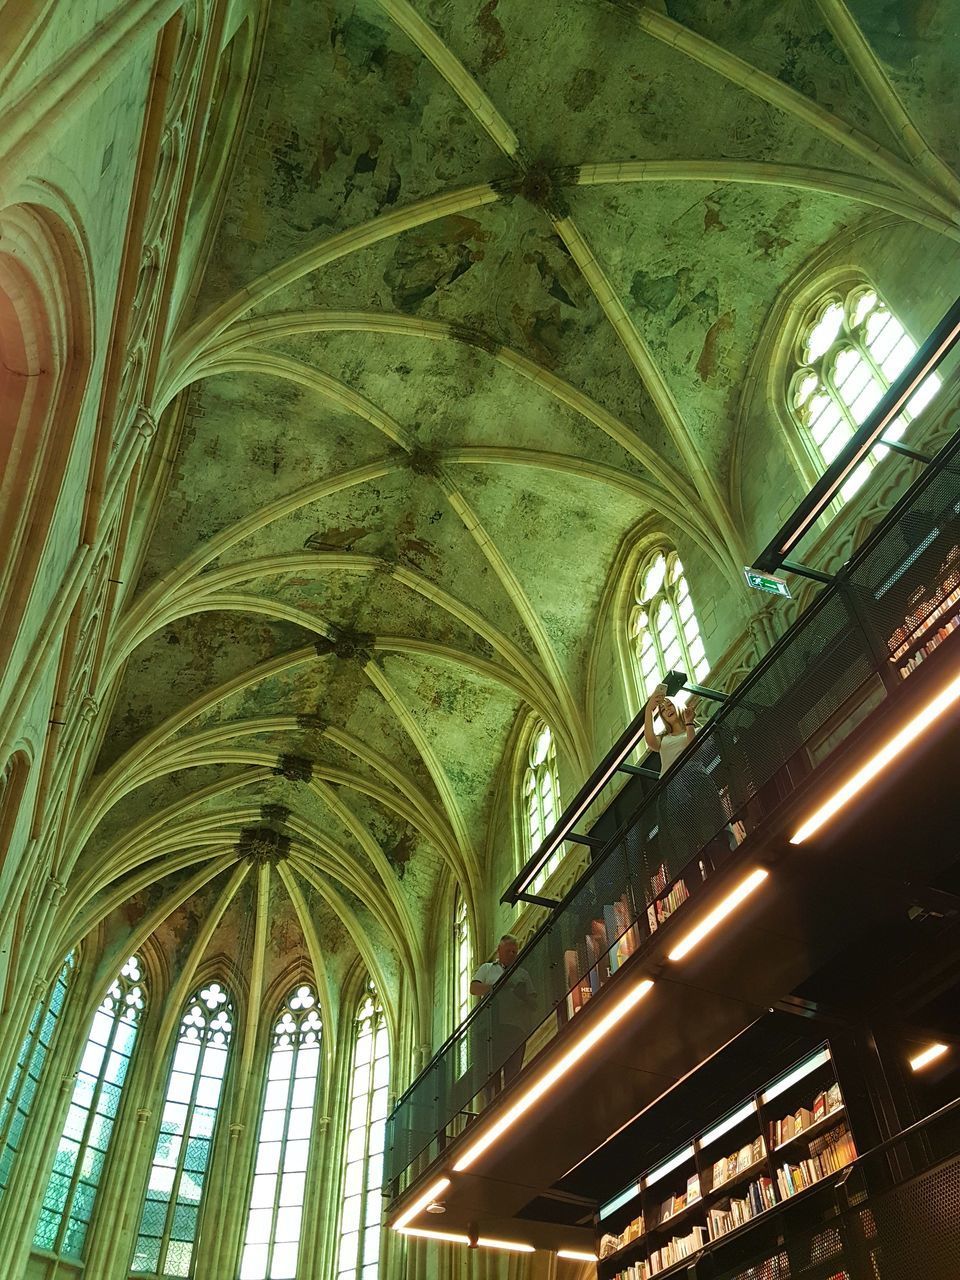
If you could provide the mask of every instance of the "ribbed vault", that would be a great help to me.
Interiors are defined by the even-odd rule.
[[[731,489],[733,425],[765,316],[814,251],[877,210],[946,243],[957,239],[957,180],[945,162],[956,142],[940,135],[873,6],[832,0],[736,3],[493,0],[486,4],[358,0],[324,6],[298,0],[265,12],[264,52],[212,249],[163,373],[167,470],[135,597],[115,635],[116,708],[73,832],[75,892],[61,914],[64,946],[117,911],[159,927],[166,911],[228,893],[256,838],[285,842],[270,881],[317,963],[335,943],[363,957],[394,1014],[402,977],[415,1023],[429,1040],[438,906],[461,884],[475,931],[488,943],[491,878],[512,859],[502,791],[518,719],[535,712],[555,728],[565,783],[573,788],[620,725],[598,710],[591,685],[609,575],[636,527],[658,528],[678,545],[691,576],[748,618],[739,570],[749,550]]]

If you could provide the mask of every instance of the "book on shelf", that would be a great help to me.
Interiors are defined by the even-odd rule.
[[[777,1168],[777,1183],[781,1198],[787,1199],[846,1166],[857,1158],[856,1148],[849,1130],[845,1126],[841,1126],[812,1141],[807,1156],[795,1162],[787,1162]]]
[[[699,1175],[695,1173],[688,1178],[686,1194],[686,1201],[688,1206],[700,1200],[701,1198],[701,1191]]]
[[[749,1221],[777,1203],[773,1180],[767,1176],[763,1176],[750,1183],[743,1195],[730,1197],[719,1201],[708,1210],[707,1220],[711,1239],[715,1240]]]
[[[772,1148],[780,1147],[841,1108],[843,1103],[839,1085],[835,1083],[823,1092],[816,1095],[809,1108],[802,1106],[795,1112],[787,1115],[770,1124],[769,1140]]]
[[[690,895],[683,879],[677,880],[667,893],[666,888],[669,876],[665,864],[661,864],[657,871],[651,878],[651,900],[647,909],[648,925],[652,933],[670,917]]]
[[[715,1162],[713,1169],[712,1185],[715,1190],[741,1173],[751,1168],[765,1157],[765,1147],[763,1137],[759,1136],[751,1142],[747,1144],[734,1153]]]

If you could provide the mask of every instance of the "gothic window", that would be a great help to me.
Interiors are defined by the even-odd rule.
[[[23,1134],[51,1045],[58,1019],[63,1009],[70,980],[75,967],[75,955],[71,953],[62,966],[48,999],[38,1003],[12,1072],[0,1109],[0,1197],[4,1193],[9,1182],[11,1170],[22,1141]]]
[[[274,1025],[241,1268],[239,1280],[292,1280],[296,1277],[309,1150],[320,1065],[322,1024],[316,996],[309,986],[301,985],[291,992]]]
[[[339,1280],[378,1280],[381,1227],[381,1193],[386,1116],[388,1108],[389,1056],[388,1034],[383,1010],[373,984],[369,982],[355,1022],[354,1055],[348,1121],[346,1159],[337,1274]]]
[[[34,1247],[75,1258],[81,1257],[91,1215],[116,1118],[144,1004],[141,963],[135,955],[129,958],[96,1011],[78,1068],[68,1113],[44,1196],[34,1238]]]
[[[471,952],[467,906],[462,894],[458,891],[455,899],[453,951],[455,983],[453,1016],[455,1028],[460,1026],[468,1016],[471,1007],[470,984],[472,975]]]
[[[693,682],[702,682],[709,670],[699,626],[682,564],[675,551],[662,547],[645,559],[637,575],[629,631],[641,700],[646,701],[667,673],[674,670],[684,671]],[[682,702],[686,699],[682,694],[675,700]]]
[[[531,738],[527,765],[522,782],[522,801],[528,850],[528,855],[532,855],[543,842],[554,826],[560,814],[559,789],[555,743],[551,729],[541,721],[536,727]],[[550,857],[531,884],[532,891],[536,893],[560,863],[563,853],[562,845]]]
[[[817,304],[800,334],[796,368],[789,391],[792,409],[821,468],[831,463],[913,356],[918,348],[877,291],[860,283],[844,293],[832,293]],[[909,423],[936,394],[941,379],[932,373],[908,402],[900,416],[886,429],[886,439],[899,440]],[[854,471],[841,490],[841,500],[847,500],[862,485],[875,461],[887,452],[880,447]]]
[[[216,983],[211,983],[190,998],[179,1031],[131,1269],[135,1273],[167,1277],[189,1277],[206,1173],[213,1141],[233,1028],[233,1006],[226,992]]]

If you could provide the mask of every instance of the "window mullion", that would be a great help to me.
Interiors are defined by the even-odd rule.
[[[363,1261],[367,1226],[366,1224],[368,1191],[367,1186],[370,1155],[370,1139],[371,1135],[374,1073],[376,1049],[376,1016],[374,1011],[369,1023],[371,1041],[370,1046],[370,1056],[367,1064],[364,1151],[362,1166],[360,1214],[357,1255],[357,1267],[358,1277],[362,1280]]]

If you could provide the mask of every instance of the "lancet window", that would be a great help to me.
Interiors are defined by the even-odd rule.
[[[790,406],[822,470],[834,459],[914,355],[918,347],[877,291],[862,283],[844,291],[833,291],[814,306],[798,338],[797,367],[790,384]],[[910,422],[935,395],[942,380],[932,373],[915,393],[897,419],[886,429],[885,438],[896,441],[904,434]],[[841,500],[848,500],[866,480],[874,463],[887,452],[880,446],[853,473],[841,490]]]
[[[135,1273],[166,1277],[189,1277],[208,1165],[216,1127],[234,1023],[233,1005],[227,993],[217,982],[210,982],[190,999],[180,1025],[131,1270]]]
[[[521,798],[524,813],[528,855],[532,855],[543,842],[554,826],[560,813],[560,801],[556,749],[553,733],[549,726],[541,721],[535,728],[530,741],[527,764],[523,777]],[[532,890],[535,894],[558,866],[563,856],[563,846],[553,853],[532,883]]]
[[[75,1258],[81,1258],[94,1204],[115,1125],[145,1003],[141,961],[137,956],[129,957],[95,1013],[75,1077],[71,1101],[46,1188],[34,1236],[34,1247]]]
[[[636,578],[633,605],[629,622],[629,633],[641,698],[645,702],[667,673],[675,670],[684,671],[693,682],[701,683],[709,670],[698,621],[681,561],[674,550],[662,546],[644,559]],[[675,700],[681,704],[686,698],[681,692]]]
[[[308,1162],[320,1066],[322,1023],[316,995],[310,986],[300,984],[290,993],[274,1024],[257,1147],[253,1182],[239,1280],[296,1280]]]
[[[75,954],[70,953],[59,972],[48,998],[38,1003],[11,1074],[0,1108],[0,1197],[4,1193],[9,1183],[12,1168],[21,1146],[24,1132],[53,1040],[58,1020],[63,1010],[69,985],[76,963]]]
[[[372,981],[362,999],[355,1023],[354,1054],[348,1120],[345,1176],[337,1272],[338,1280],[378,1280],[381,1231],[383,1160],[389,1084],[389,1052],[388,1033],[383,1009]]]

